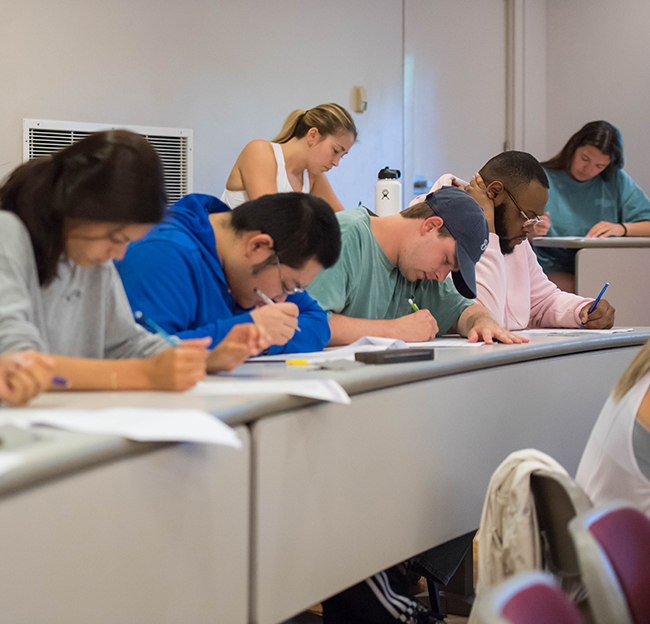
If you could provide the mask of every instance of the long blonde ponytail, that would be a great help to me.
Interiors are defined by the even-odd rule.
[[[322,137],[339,134],[343,132],[352,134],[356,142],[357,129],[348,111],[340,105],[332,103],[317,106],[306,111],[299,109],[293,111],[286,119],[279,135],[273,139],[274,143],[286,143],[293,138],[303,138],[312,127],[317,128]]]
[[[613,394],[615,400],[620,401],[632,388],[632,387],[650,371],[650,341],[644,345],[644,346],[635,357],[618,381]]]

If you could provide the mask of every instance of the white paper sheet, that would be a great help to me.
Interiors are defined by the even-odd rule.
[[[350,405],[351,401],[348,395],[339,383],[331,379],[280,379],[268,380],[227,378],[222,381],[201,381],[186,394],[210,396],[220,396],[239,395],[243,396],[271,394],[286,394],[300,396]]]
[[[620,333],[628,333],[633,331],[633,328],[592,329],[568,328],[549,328],[545,329],[529,329],[512,331],[518,335],[536,335],[553,336],[557,335],[568,336],[583,336],[603,334],[604,335],[608,335]]]
[[[412,343],[400,340],[369,336],[365,336],[346,346],[331,348],[318,352],[272,355],[249,358],[248,362],[267,362],[293,360],[305,360],[310,363],[315,363],[338,360],[354,360],[355,353],[361,352],[380,351],[390,349],[416,348],[473,347],[483,346],[484,342],[471,343],[465,338],[437,338],[433,341]]]
[[[17,453],[9,451],[0,452],[0,476],[5,473],[9,471],[18,465],[23,461],[21,455]]]
[[[17,423],[26,422],[33,424],[40,424],[78,432],[116,435],[138,441],[169,441],[207,443],[242,448],[242,444],[235,431],[215,416],[201,410],[189,409],[162,409],[125,407],[99,410],[70,410],[66,409],[48,410],[21,409],[16,416]]]

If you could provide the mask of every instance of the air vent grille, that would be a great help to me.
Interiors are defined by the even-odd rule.
[[[38,157],[49,155],[75,143],[93,132],[121,128],[140,133],[152,144],[162,161],[165,179],[165,188],[169,202],[173,203],[185,195],[192,192],[192,130],[128,126],[114,126],[103,124],[93,124],[23,119],[23,138],[24,142],[23,161]]]

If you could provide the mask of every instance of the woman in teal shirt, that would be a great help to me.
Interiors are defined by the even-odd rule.
[[[650,236],[650,201],[643,191],[622,168],[624,162],[621,135],[617,128],[605,121],[594,121],[587,124],[572,136],[558,155],[542,164],[546,171],[550,184],[547,208],[550,220],[548,236],[576,236],[599,237],[622,236]],[[563,290],[575,292],[575,250],[537,247],[536,251],[540,264],[551,280]],[[536,230],[537,236],[545,233]]]

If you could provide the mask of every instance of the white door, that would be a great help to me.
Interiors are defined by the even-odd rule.
[[[504,0],[405,0],[405,170],[403,180],[404,205],[423,190],[413,192],[413,176],[421,176],[431,181],[448,172],[469,179],[490,158],[503,150],[506,133],[506,9]]]

